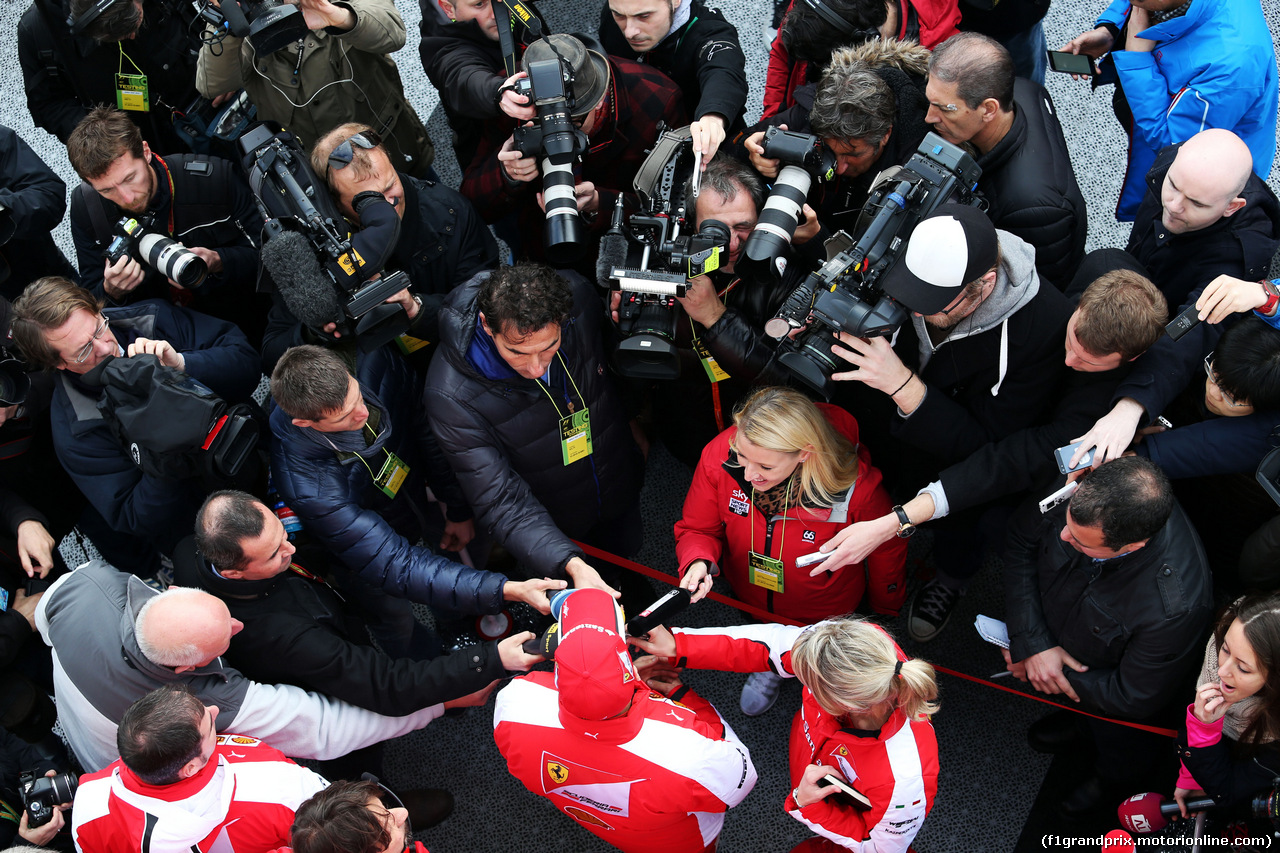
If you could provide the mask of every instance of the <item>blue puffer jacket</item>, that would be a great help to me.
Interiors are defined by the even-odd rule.
[[[1125,97],[1134,118],[1129,164],[1116,216],[1121,220],[1132,220],[1144,193],[1144,178],[1160,149],[1210,127],[1230,129],[1242,138],[1252,151],[1254,172],[1264,180],[1269,175],[1276,148],[1277,104],[1280,99],[1275,50],[1259,0],[1193,0],[1186,14],[1143,30],[1138,36],[1158,42],[1152,52],[1131,52],[1118,49],[1111,53]],[[1122,28],[1130,10],[1129,0],[1115,0],[1096,22]]]
[[[196,512],[207,493],[198,480],[166,480],[142,472],[96,406],[102,390],[82,383],[77,375],[62,370],[51,404],[51,430],[58,459],[83,493],[113,529],[148,542],[165,554],[171,553],[178,540],[191,532]],[[167,341],[184,356],[186,373],[231,403],[248,401],[260,378],[257,354],[239,329],[231,323],[156,300],[147,300],[128,306],[103,309],[117,342],[124,348],[140,337]]]
[[[427,480],[450,509],[464,504],[455,480],[437,474],[448,471],[420,408],[421,392],[407,363],[388,345],[357,357],[356,376],[364,390],[373,392],[387,409],[377,430],[384,430],[389,417],[391,433],[384,446],[410,466],[410,473],[393,500],[373,484],[369,468],[378,473],[386,457],[379,449],[368,458],[368,468],[353,456],[344,463],[332,449],[308,439],[287,414],[277,407],[272,411],[270,421],[273,435],[272,470],[277,490],[307,528],[349,568],[388,593],[430,606],[466,613],[498,613],[502,607],[504,576],[458,564],[415,544],[422,530],[410,503],[422,497]]]

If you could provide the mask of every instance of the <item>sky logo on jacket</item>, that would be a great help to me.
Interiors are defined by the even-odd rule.
[[[730,497],[729,504],[729,510],[734,513],[744,517],[748,515],[749,511],[749,502],[747,496],[743,490],[735,488]]]

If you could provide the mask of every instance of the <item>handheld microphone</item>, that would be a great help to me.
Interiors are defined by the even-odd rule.
[[[1177,801],[1170,801],[1158,793],[1144,793],[1130,797],[1120,804],[1117,810],[1119,820],[1123,828],[1133,833],[1148,834],[1161,831],[1168,825],[1170,816],[1181,814]],[[1188,814],[1203,811],[1216,806],[1215,801],[1207,796],[1187,801]]]
[[[677,587],[668,592],[639,614],[628,622],[626,627],[628,635],[644,638],[651,629],[666,622],[669,618],[684,610],[690,604],[691,594],[689,590]]]

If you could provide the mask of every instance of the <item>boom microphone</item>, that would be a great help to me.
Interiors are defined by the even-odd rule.
[[[611,226],[600,240],[596,269],[597,283],[603,289],[613,288],[612,271],[616,268],[622,268],[627,266],[628,244],[623,228],[624,206],[623,196],[619,192],[611,220]]]
[[[1133,833],[1144,834],[1159,832],[1168,825],[1170,816],[1181,814],[1177,801],[1170,801],[1158,793],[1144,793],[1130,797],[1120,804],[1117,810],[1119,820],[1123,828]],[[1187,801],[1188,814],[1203,811],[1216,806],[1215,800],[1208,797],[1204,797]]]
[[[261,251],[262,262],[274,281],[278,292],[291,313],[305,325],[320,332],[326,324],[335,323],[341,326],[346,319],[333,285],[325,275],[308,238],[297,231],[286,230],[265,242]]]

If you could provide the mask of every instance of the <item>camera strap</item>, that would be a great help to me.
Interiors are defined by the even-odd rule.
[[[168,220],[168,233],[170,237],[174,236],[175,227],[174,218],[174,208],[176,204],[175,189],[174,184],[169,166],[162,157],[158,155],[154,155],[158,167],[163,171],[168,184],[170,194]]]

